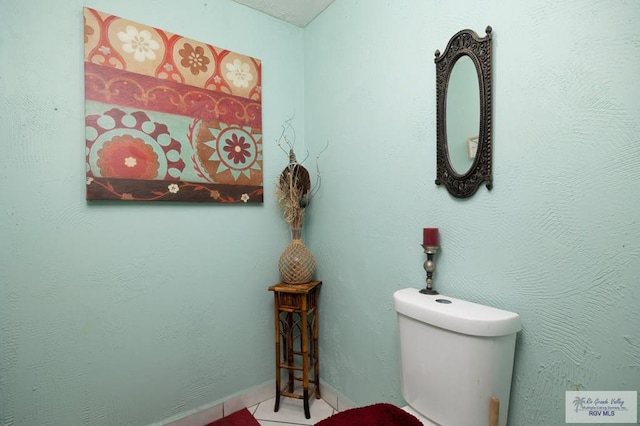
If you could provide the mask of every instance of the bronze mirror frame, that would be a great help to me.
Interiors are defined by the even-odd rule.
[[[439,50],[435,50],[437,111],[437,158],[436,185],[444,185],[452,196],[459,198],[468,198],[474,194],[483,181],[488,190],[492,190],[492,130],[491,89],[492,71],[491,26],[486,26],[486,37],[481,38],[473,31],[468,29],[460,31],[450,39],[442,56]],[[477,149],[475,158],[470,168],[464,174],[460,174],[456,171],[451,163],[447,138],[446,123],[446,111],[447,93],[450,77],[457,60],[466,55],[473,61],[477,73],[480,93],[480,120]]]

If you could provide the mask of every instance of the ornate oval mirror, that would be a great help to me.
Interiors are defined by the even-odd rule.
[[[468,198],[474,194],[483,181],[489,190],[492,188],[491,153],[491,27],[487,26],[485,38],[480,38],[473,30],[462,30],[452,37],[442,55],[437,49],[435,53],[437,101],[437,169],[436,184],[445,186],[451,195],[458,198]]]
[[[452,68],[447,92],[445,133],[446,133],[449,158],[452,168],[460,175],[466,174],[473,164],[476,155],[480,121],[480,105],[479,84],[475,65],[469,56],[465,55],[459,57]]]

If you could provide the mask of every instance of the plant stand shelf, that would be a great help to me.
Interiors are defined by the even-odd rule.
[[[280,396],[303,399],[305,418],[310,419],[309,400],[309,395],[312,391],[317,399],[321,397],[319,385],[318,338],[318,293],[323,281],[313,281],[303,284],[287,284],[282,282],[271,286],[267,289],[274,292],[275,340],[276,394],[274,412],[279,411]],[[302,393],[296,392],[295,382],[302,382]],[[282,386],[281,381],[283,371],[286,376],[286,382]]]

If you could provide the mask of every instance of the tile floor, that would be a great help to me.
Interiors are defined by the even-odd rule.
[[[270,399],[248,408],[248,409],[258,421],[261,426],[289,426],[312,425],[334,414],[336,411],[322,399],[311,398],[309,402],[311,418],[307,420],[304,415],[303,401],[300,399],[281,397],[279,411],[274,413],[274,408],[275,398]]]

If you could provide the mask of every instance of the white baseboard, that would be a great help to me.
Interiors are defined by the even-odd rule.
[[[274,397],[275,387],[275,379],[233,395],[223,400],[201,406],[151,425],[149,426],[201,426],[219,419],[243,408],[254,406],[264,401]]]
[[[148,426],[201,426],[219,419],[225,416],[242,409],[254,406],[275,396],[275,380],[271,380],[258,386],[251,388],[219,401],[201,406],[195,409],[188,411]],[[322,399],[336,411],[344,411],[358,406],[334,388],[322,380],[320,382],[320,388]]]
[[[331,386],[329,385],[321,379],[320,382],[320,389],[323,400],[329,405],[337,411],[344,411],[358,406],[348,398]]]

